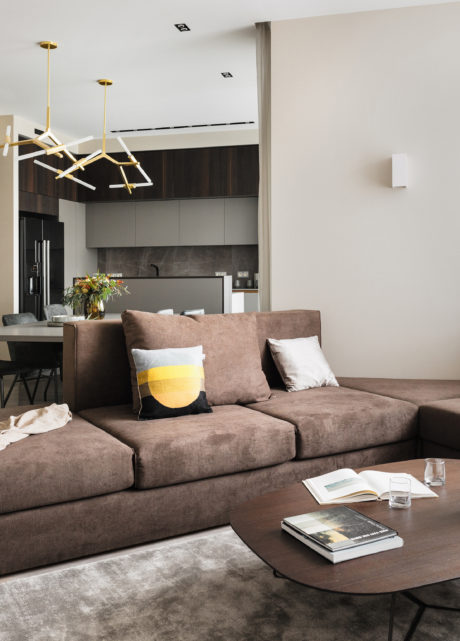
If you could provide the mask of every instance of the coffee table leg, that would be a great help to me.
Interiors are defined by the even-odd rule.
[[[417,606],[417,610],[404,637],[404,641],[411,641],[416,630],[426,609],[434,609],[451,612],[460,612],[460,609],[455,607],[426,603],[409,591],[405,591],[398,593],[392,593],[391,597],[389,624],[388,641],[393,641],[394,618],[395,600],[397,594],[400,594],[409,600]]]
[[[424,612],[427,608],[453,612],[460,612],[460,608],[425,603],[417,597],[408,591],[404,591],[399,593],[392,593],[390,599],[389,623],[388,632],[388,641],[393,641],[395,603],[397,594],[400,594],[408,599],[418,606],[417,611],[411,622],[409,629],[404,637],[404,641],[411,641]],[[277,578],[289,580],[287,577],[280,573],[275,569],[273,569],[273,575]]]
[[[417,627],[426,608],[432,606],[428,606],[416,597],[409,592],[403,592],[402,594],[411,601],[418,606],[417,611],[412,621],[409,629],[403,641],[410,641]]]
[[[410,641],[414,634],[424,612],[427,606],[416,597],[414,597],[410,592],[401,592],[400,594],[410,600],[418,606],[417,612],[411,622],[409,629],[404,637],[404,641]],[[393,641],[394,620],[394,616],[396,596],[399,593],[392,593],[391,598],[389,620],[388,641]]]
[[[392,641],[393,637],[394,618],[394,614],[395,604],[396,595],[397,594],[393,593],[391,594],[390,607],[389,622],[388,637],[388,641]]]

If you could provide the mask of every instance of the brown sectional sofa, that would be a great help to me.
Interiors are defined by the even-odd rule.
[[[67,324],[64,329],[64,398],[74,412],[74,418],[65,428],[25,439],[0,452],[0,575],[224,524],[232,507],[248,498],[339,467],[357,467],[416,457],[422,435],[424,454],[460,452],[460,440],[455,436],[460,417],[460,381],[391,381],[383,379],[339,379],[341,386],[286,393],[265,343],[267,338],[291,338],[321,334],[319,311],[289,311],[251,314],[256,323],[261,366],[272,391],[270,399],[256,403],[216,405],[212,413],[148,421],[137,421],[131,407],[130,371],[122,324],[118,321],[85,321]],[[239,337],[210,346],[226,365],[226,352]],[[0,410],[0,419],[24,408]],[[211,322],[219,327],[219,314]],[[446,435],[435,424],[440,420]],[[223,326],[232,326],[223,316]]]

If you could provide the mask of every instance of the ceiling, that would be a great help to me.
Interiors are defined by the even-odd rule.
[[[46,104],[46,51],[36,45],[41,40],[56,40],[59,46],[51,55],[51,123],[53,130],[77,137],[92,135],[99,138],[102,130],[103,90],[95,81],[99,78],[112,78],[115,84],[108,90],[108,130],[133,129],[255,121],[250,127],[257,127],[257,101],[254,23],[329,14],[428,4],[441,4],[444,0],[232,0],[223,3],[212,0],[82,0],[72,3],[60,0],[6,0],[3,4],[3,27],[0,45],[0,114],[15,114],[44,125]],[[180,33],[173,24],[185,22],[190,28],[190,32]],[[230,71],[234,76],[225,80],[220,73]],[[5,4],[9,5],[5,19]]]

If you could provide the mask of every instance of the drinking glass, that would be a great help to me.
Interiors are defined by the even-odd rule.
[[[436,458],[426,458],[425,461],[425,468],[424,481],[426,485],[431,486],[440,486],[445,485],[446,480],[445,463],[444,459]]]
[[[411,507],[411,483],[409,478],[403,477],[391,477],[389,483],[390,487],[389,496],[389,507],[402,509]]]

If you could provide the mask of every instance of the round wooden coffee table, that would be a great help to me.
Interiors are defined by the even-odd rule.
[[[389,509],[388,501],[354,502],[350,506],[396,530],[404,540],[404,547],[340,563],[334,565],[281,529],[280,522],[285,517],[323,509],[301,483],[260,496],[241,505],[232,511],[230,521],[234,530],[252,551],[274,570],[275,575],[309,587],[332,592],[359,595],[391,594],[388,640],[392,641],[394,605],[396,594],[401,593],[417,604],[418,609],[404,640],[411,639],[426,607],[459,611],[453,608],[424,603],[408,591],[413,589],[460,578],[460,460],[446,459],[446,486],[433,488],[440,498],[414,499],[410,508],[405,510]],[[424,463],[423,459],[393,463],[365,468],[391,472],[408,472],[423,482]]]

